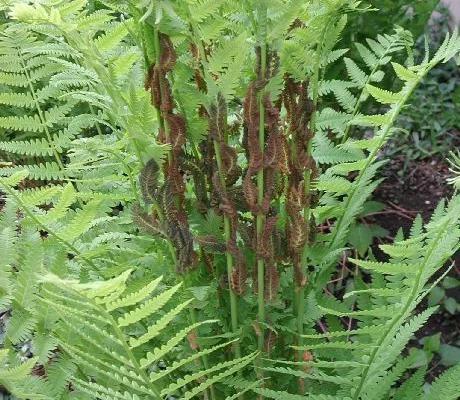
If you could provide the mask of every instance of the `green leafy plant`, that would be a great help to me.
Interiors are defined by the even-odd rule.
[[[360,60],[344,57],[348,49],[337,47],[349,15],[367,10],[352,0],[231,2],[214,1],[104,2],[95,9],[83,0],[16,4],[8,8],[12,21],[1,30],[6,44],[22,55],[28,43],[41,43],[34,53],[47,69],[57,64],[60,69],[29,90],[5,88],[4,98],[24,99],[44,87],[63,88],[54,95],[68,104],[82,103],[81,108],[70,108],[59,123],[45,125],[57,130],[84,119],[86,134],[73,133],[60,148],[50,130],[37,131],[46,137],[3,142],[3,151],[27,156],[54,157],[55,161],[26,163],[1,169],[0,185],[7,197],[0,224],[5,257],[1,262],[2,310],[9,312],[0,382],[19,398],[87,399],[244,398],[356,400],[367,399],[458,397],[458,366],[451,367],[424,392],[423,368],[412,373],[415,356],[399,357],[412,336],[436,310],[434,306],[420,312],[419,303],[442,278],[432,278],[460,245],[460,197],[439,204],[428,224],[417,218],[408,237],[398,235],[392,244],[379,245],[386,258],[380,262],[350,257],[349,246],[356,245],[356,221],[365,211],[366,200],[379,183],[375,174],[384,163],[379,154],[396,129],[395,122],[419,83],[435,66],[456,56],[460,49],[457,30],[447,37],[436,52],[414,65],[411,34],[401,28],[356,45]],[[2,121],[9,133],[32,129],[31,116],[42,111],[38,101],[32,111],[18,103]],[[345,258],[357,268],[342,292],[330,293],[326,285],[334,276],[339,258]],[[329,79],[326,71],[339,61],[348,79]],[[364,102],[377,102],[387,108],[377,114],[364,114]],[[38,69],[24,62],[11,78],[11,82]],[[389,73],[400,82],[394,92],[380,85]],[[48,47],[65,42],[66,54],[47,54]],[[28,178],[46,181],[36,189],[28,189]],[[407,55],[404,65],[391,60],[395,53]],[[351,135],[353,127],[367,131],[361,139]],[[37,139],[48,151],[32,153]],[[51,164],[62,164],[59,175],[53,175]],[[5,66],[14,62],[12,54],[5,56]],[[23,343],[30,353],[20,354]]]
[[[451,152],[450,154],[451,158],[447,160],[451,166],[450,171],[455,175],[453,176],[454,177],[448,178],[448,182],[453,185],[457,189],[457,191],[460,186],[460,176],[459,178],[460,170],[460,155],[459,153]]]
[[[420,85],[414,92],[413,101],[402,114],[398,123],[402,129],[391,141],[391,145],[386,148],[386,153],[390,156],[397,154],[403,154],[407,160],[420,159],[431,157],[445,158],[451,149],[457,146],[456,139],[459,126],[459,120],[456,114],[455,110],[459,92],[456,83],[458,79],[458,69],[455,60],[451,60],[442,68],[438,67],[433,70],[429,78]],[[431,49],[435,49],[442,41],[441,32],[447,30],[449,25],[449,11],[439,7],[439,15],[429,23],[427,35]],[[425,37],[421,35],[416,42],[415,57],[422,57],[426,46]]]
[[[412,1],[402,0],[370,0],[365,2],[371,6],[373,12],[362,15],[358,14],[352,17],[349,28],[348,26],[345,32],[352,34],[352,40],[361,40],[370,37],[374,37],[379,33],[391,30],[394,25],[403,26],[412,33],[413,37],[418,37],[423,31],[433,11],[439,3],[439,0],[429,0],[425,1],[421,0]],[[365,22],[371,21],[370,24]]]

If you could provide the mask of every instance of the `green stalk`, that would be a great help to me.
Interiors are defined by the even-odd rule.
[[[156,65],[160,68],[160,54],[161,50],[160,48],[159,31],[155,25],[154,30],[154,41],[155,51]],[[161,116],[160,111],[156,109],[158,121],[159,121],[160,129],[164,126],[165,135],[167,143],[171,142],[170,138],[170,134],[169,125],[167,120]],[[189,311],[190,317],[192,324],[197,323],[196,314],[194,309],[190,307]],[[209,369],[209,361],[207,355],[202,355],[201,357],[203,365],[205,369]],[[183,279],[184,285],[184,290],[192,286],[189,281],[189,276],[184,275]],[[212,384],[209,389],[210,389],[211,399],[216,400],[216,396],[215,389]],[[170,165],[172,162],[172,151],[171,148],[168,152],[168,161]],[[202,348],[198,338],[197,340],[198,347]],[[176,204],[178,204],[179,198],[178,200],[177,195],[175,199]],[[160,93],[161,91],[161,80],[159,81],[160,87]]]
[[[189,308],[189,314],[190,320],[192,325],[197,323],[197,319],[195,309],[192,304]],[[192,287],[190,280],[190,274],[184,274],[183,279],[183,293],[188,289],[186,288]],[[199,328],[196,328],[196,340],[198,347],[199,351],[206,348],[202,344],[200,338]],[[210,369],[209,360],[206,354],[200,357],[203,365],[206,370]],[[215,389],[214,385],[210,385],[209,389],[211,397],[211,400],[217,400]],[[208,392],[206,389],[205,393],[208,394]]]
[[[263,378],[263,358],[262,356],[264,344],[265,305],[264,292],[264,268],[265,270],[264,260],[258,258],[257,262],[258,294],[258,349],[259,353],[258,362],[258,372],[259,378]],[[258,9],[258,27],[261,28],[261,35],[259,39],[261,39],[260,47],[261,59],[260,65],[261,71],[261,76],[265,79],[265,71],[267,51],[266,44],[266,27],[267,11],[265,3],[261,2]],[[263,104],[264,88],[262,88],[258,94],[259,120],[259,146],[263,156],[265,141],[265,109]],[[264,172],[261,167],[257,173],[258,206],[262,205],[264,194]],[[256,217],[256,230],[257,238],[261,234],[263,227],[264,220],[263,215],[259,214]]]
[[[227,272],[229,283],[230,302],[231,320],[232,331],[237,333],[238,327],[238,312],[237,297],[231,287],[231,279],[233,267],[233,258],[230,252],[226,250]],[[224,192],[226,192],[226,185],[225,178],[222,165],[222,159],[220,150],[219,145],[215,139],[214,141],[214,148],[218,167],[218,171],[220,183]],[[229,241],[231,236],[230,221],[227,215],[224,215],[224,233],[226,242]],[[235,354],[237,358],[241,358],[241,350],[240,343],[236,342],[234,346],[235,348]]]
[[[226,251],[226,260],[230,302],[231,324],[232,333],[238,332],[238,306],[237,297],[231,286],[231,279],[233,267],[233,258],[230,252]],[[223,191],[226,193],[226,186],[225,177],[222,164],[222,158],[219,143],[215,140],[213,140],[214,147],[218,169],[219,180]],[[202,42],[196,34],[196,28],[193,22],[190,22],[190,26],[191,32],[198,46],[200,58],[206,62],[207,60],[206,53]],[[230,221],[227,215],[224,214],[224,233],[225,241],[228,242],[231,237],[231,232]],[[238,340],[234,345],[235,356],[241,359],[241,346]],[[202,63],[200,63],[200,68],[204,79],[206,80],[207,75]],[[244,395],[237,396],[240,400],[244,400]],[[238,370],[238,376],[242,377],[242,371]],[[192,150],[195,154],[196,149],[194,144]],[[228,138],[224,138],[225,142]]]
[[[161,51],[160,47],[159,32],[158,28],[154,25],[154,40],[155,52],[156,64],[160,69],[160,57]],[[164,128],[165,134],[166,139],[167,143],[170,143],[170,134],[169,125],[167,120],[161,116],[160,112],[157,108],[156,110],[160,128]],[[168,159],[168,163],[171,164],[172,162],[172,151],[170,148],[167,155]],[[160,90],[161,93],[161,80],[159,80]]]
[[[61,171],[66,170],[59,155],[55,147],[52,142],[52,138],[50,132],[48,128],[44,114],[41,108],[28,70],[21,57],[20,59],[20,63],[26,77],[30,92],[31,92],[38,114],[41,123],[44,129],[47,139],[48,143],[51,148],[54,157]]]
[[[326,23],[321,34],[316,54],[313,76],[311,82],[313,112],[311,116],[309,127],[311,133],[311,137],[306,144],[306,156],[311,158],[313,137],[316,129],[316,110],[318,102],[319,77],[321,65],[320,66],[322,51],[322,47],[329,23]],[[308,241],[310,234],[311,202],[311,169],[304,171],[304,190],[308,203],[304,210],[304,219],[306,223],[306,233],[307,241],[302,250],[300,266],[303,270],[307,262]],[[297,345],[302,347],[303,343],[304,326],[305,298],[305,294],[306,284],[297,287],[296,292],[296,298],[295,302],[297,310]],[[298,362],[303,360],[303,350],[298,350],[297,357]],[[303,388],[303,381],[299,379],[299,393]],[[301,363],[298,368],[302,368]]]

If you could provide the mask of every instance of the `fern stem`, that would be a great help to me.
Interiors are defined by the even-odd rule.
[[[195,309],[192,304],[189,308],[190,321],[193,325],[197,323],[197,319]],[[183,278],[184,286],[184,292],[189,288],[193,287],[192,286],[189,275],[185,274]],[[205,349],[205,346],[202,345],[200,338],[199,328],[196,328],[196,340],[198,347],[199,351]],[[209,360],[206,354],[201,355],[201,360],[204,367],[207,371],[209,368]],[[209,387],[211,398],[211,400],[217,400],[214,384]],[[206,389],[206,397],[208,392]]]
[[[160,58],[161,52],[159,36],[159,31],[157,27],[158,26],[154,26],[154,36],[155,56],[156,64],[159,69],[160,67]],[[170,134],[169,125],[167,119],[163,118],[161,114],[160,110],[156,109],[157,111],[157,118],[159,118],[159,122],[160,128],[164,128],[166,140],[169,145],[171,141],[170,138]],[[168,162],[171,166],[172,160],[172,149],[169,149],[167,156],[168,158]],[[161,79],[159,79],[160,93],[162,93],[161,86],[162,86]]]
[[[316,110],[318,103],[318,98],[322,52],[323,44],[329,24],[330,19],[324,26],[320,36],[314,64],[313,75],[310,83],[312,91],[312,105],[313,111],[309,123],[310,137],[306,144],[306,153],[307,157],[311,157],[312,151],[313,136],[315,135],[316,127]],[[306,233],[307,241],[302,249],[300,266],[302,270],[306,267],[310,233],[310,226],[309,222],[311,217],[311,177],[312,171],[311,168],[304,172],[304,189],[305,195],[308,200],[307,206],[304,209],[304,219],[306,223]],[[305,294],[306,284],[296,287],[296,298],[295,303],[297,307],[297,345],[301,347],[303,343],[305,302]],[[299,350],[297,354],[298,361],[302,361],[303,350]],[[303,381],[299,379],[299,393],[303,388]],[[298,367],[302,368],[301,363]]]
[[[79,250],[74,247],[71,243],[62,238],[56,233],[41,222],[29,209],[22,201],[20,197],[16,193],[13,189],[0,178],[0,182],[3,187],[7,193],[11,196],[20,207],[34,222],[38,226],[45,232],[46,232],[51,236],[55,238],[59,242],[60,242],[70,249],[73,254],[84,261],[96,271],[100,268],[90,260],[83,256]]]
[[[238,310],[237,297],[231,286],[231,280],[233,268],[233,258],[230,252],[226,251],[227,274],[229,287],[230,302],[231,322],[232,332],[238,332]],[[220,183],[223,191],[226,192],[226,183],[222,163],[222,159],[219,145],[216,140],[213,140],[218,170]],[[227,243],[231,238],[230,220],[228,216],[224,214],[224,235]],[[234,346],[236,357],[241,358],[241,350],[240,343],[236,342]]]
[[[95,126],[99,136],[102,138],[104,137],[104,135],[101,128],[100,124],[98,120],[95,121]],[[97,117],[97,114],[92,104],[88,104],[90,111],[93,116]]]
[[[226,258],[227,274],[230,303],[231,325],[231,329],[234,334],[238,331],[238,300],[236,295],[231,286],[231,281],[233,266],[233,257],[229,251],[226,251]],[[215,152],[220,184],[225,194],[226,190],[226,185],[224,172],[222,164],[222,158],[219,143],[215,140],[213,140],[213,144]],[[190,30],[199,50],[199,58],[206,62],[207,60],[206,53],[202,41],[196,34],[196,27],[190,18]],[[224,237],[227,243],[231,237],[231,230],[229,217],[224,214]],[[240,342],[236,341],[234,344],[234,350],[236,358],[241,358],[242,355]],[[207,75],[202,63],[200,63],[199,68],[204,80],[206,81]],[[195,143],[193,143],[192,152],[197,153]],[[238,376],[242,377],[242,370],[237,371]],[[237,399],[244,400],[244,395],[241,394]],[[203,177],[204,184],[206,184],[206,179]],[[210,396],[214,396],[212,392]],[[211,388],[213,390],[212,385]]]
[[[265,324],[265,301],[264,297],[265,287],[264,281],[265,275],[264,271],[265,267],[263,259],[257,259],[257,277],[258,299],[258,349],[259,353],[258,362],[258,372],[259,378],[263,378],[263,356]],[[261,1],[258,7],[258,22],[260,46],[260,72],[262,79],[265,79],[266,59],[267,55],[266,38],[267,10],[265,2]],[[258,93],[259,123],[259,145],[263,157],[265,142],[265,109],[263,104],[264,88],[263,86]],[[264,194],[264,172],[262,167],[257,173],[257,190],[258,194],[257,198],[259,207],[262,205]],[[264,221],[264,216],[259,213],[256,217],[256,234],[258,238],[261,235]],[[263,395],[259,397],[263,400]]]
[[[33,98],[38,114],[41,123],[45,132],[49,146],[50,146],[53,153],[54,158],[55,158],[60,170],[62,171],[66,170],[64,166],[58,152],[52,142],[52,138],[50,132],[46,123],[46,119],[42,110],[39,103],[34,87],[31,80],[29,72],[21,56],[20,60],[21,66],[27,79],[28,86]]]

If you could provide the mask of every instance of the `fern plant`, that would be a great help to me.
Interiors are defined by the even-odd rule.
[[[34,141],[2,143],[4,151],[52,157],[61,162],[59,175],[53,175],[51,164],[27,163],[1,169],[0,185],[8,197],[2,220],[2,244],[7,255],[2,263],[2,307],[9,315],[0,382],[19,398],[103,398],[107,399],[188,398],[328,399],[333,400],[433,398],[438,391],[448,400],[460,395],[454,383],[460,372],[455,366],[440,376],[427,391],[423,387],[424,369],[415,370],[412,356],[398,359],[411,337],[436,309],[419,310],[418,305],[440,278],[432,278],[459,247],[459,196],[439,205],[428,224],[417,218],[408,238],[398,235],[393,243],[379,246],[388,258],[382,262],[349,258],[349,230],[379,182],[380,150],[395,130],[395,121],[419,82],[437,65],[458,55],[460,44],[457,31],[447,36],[439,50],[416,65],[411,52],[412,36],[402,28],[355,45],[360,58],[343,57],[349,50],[339,45],[349,15],[368,10],[353,0],[264,0],[259,2],[166,0],[159,2],[99,2],[96,12],[93,3],[84,0],[44,1],[35,4],[17,3],[8,8],[11,21],[2,31],[4,42],[22,56],[32,43],[40,43],[34,54],[45,68],[57,70],[26,90],[9,88],[3,99],[16,99],[14,114],[4,119],[7,129],[22,129],[58,99],[68,109],[56,123],[41,122],[46,137],[38,140],[49,150],[33,153]],[[357,268],[344,293],[330,293],[327,286],[341,256]],[[59,148],[53,129],[69,132],[82,120],[85,136],[74,131]],[[388,107],[383,114],[363,115],[363,102],[375,102]],[[35,98],[41,87],[57,90],[42,102],[18,103],[19,99]],[[11,82],[40,68],[23,61],[22,69],[11,71]],[[328,80],[327,70],[341,64],[348,79]],[[26,177],[49,181],[37,189],[23,189]],[[393,92],[381,86],[385,74],[399,82]],[[17,347],[30,341],[33,359],[20,354]],[[59,44],[69,52],[56,54],[49,49]],[[394,62],[392,56],[405,54],[405,64]],[[17,65],[7,54],[4,68]],[[366,130],[361,138],[352,130]]]

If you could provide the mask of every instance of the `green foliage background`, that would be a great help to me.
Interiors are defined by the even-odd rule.
[[[398,26],[382,32],[349,31],[353,20],[373,15],[365,3],[347,0],[186,1],[95,2],[46,0],[39,2],[1,2],[5,17],[0,30],[0,126],[2,161],[0,184],[4,197],[0,219],[0,307],[6,326],[0,351],[0,383],[19,399],[225,399],[248,398],[340,400],[420,399],[455,399],[458,395],[459,364],[451,367],[429,386],[424,385],[425,367],[418,368],[414,353],[400,357],[410,339],[436,310],[434,305],[422,310],[419,305],[448,271],[440,269],[460,245],[460,199],[457,194],[439,204],[428,223],[417,217],[407,238],[400,232],[392,244],[380,245],[386,260],[352,258],[349,248],[356,245],[356,220],[368,205],[367,199],[380,182],[376,173],[386,162],[380,158],[381,149],[397,130],[395,123],[422,79],[434,68],[459,55],[458,31],[448,34],[435,51],[416,58],[412,33]],[[330,293],[327,286],[344,256],[358,271],[342,292]],[[419,32],[435,2],[415,2],[411,31]],[[396,16],[387,2],[376,2],[383,10],[369,29],[392,25]]]

